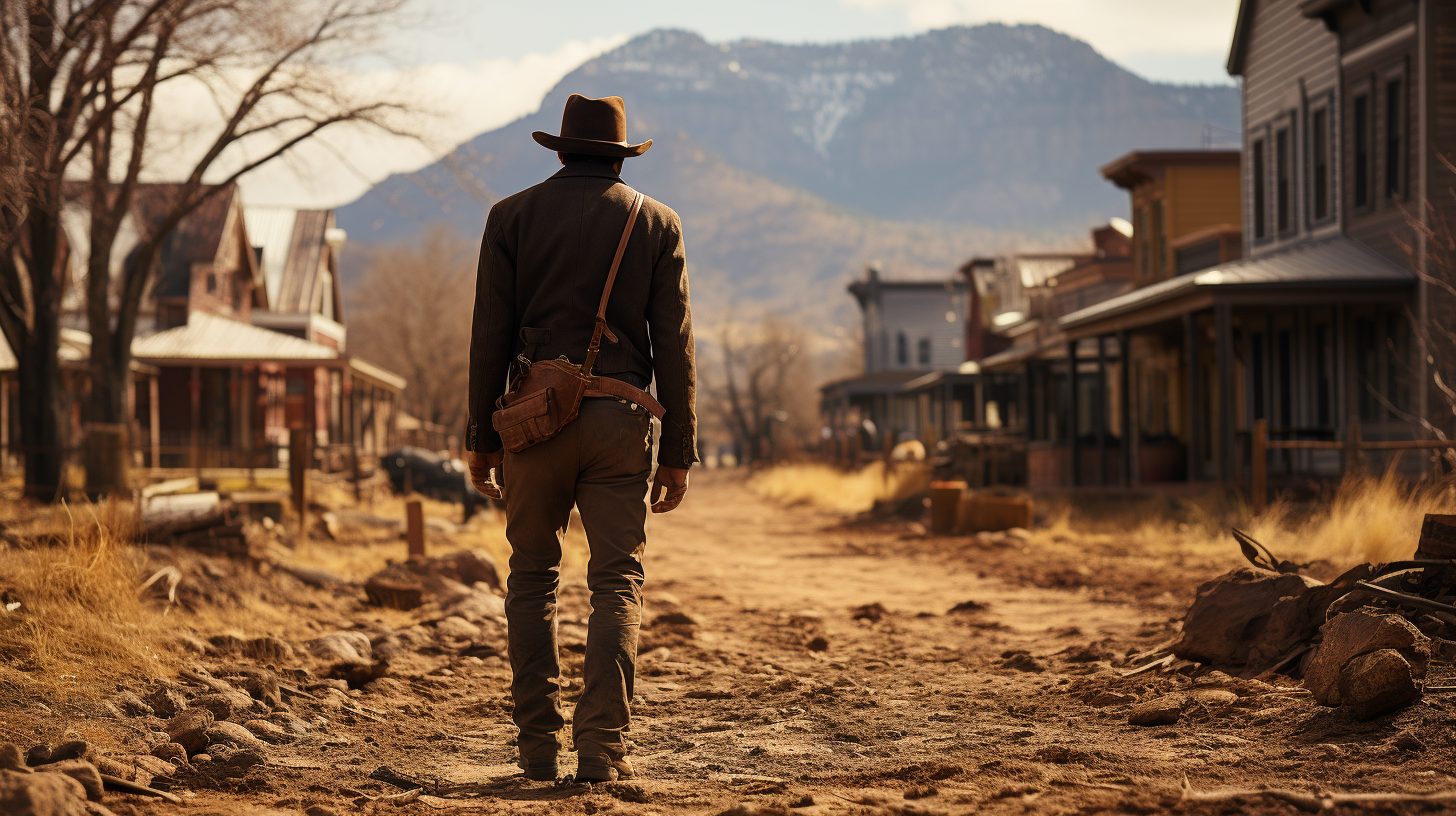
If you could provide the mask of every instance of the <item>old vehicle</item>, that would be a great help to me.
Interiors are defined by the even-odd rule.
[[[466,466],[461,460],[448,458],[425,448],[406,446],[381,456],[381,464],[387,472],[392,489],[397,493],[414,492],[438,500],[462,503],[467,519],[478,510],[490,504],[490,500],[475,489],[470,482]]]

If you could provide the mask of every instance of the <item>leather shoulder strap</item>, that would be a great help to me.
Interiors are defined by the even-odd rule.
[[[618,340],[607,327],[605,317],[610,296],[620,264],[645,197],[639,192],[634,191],[634,198],[626,224],[623,231],[610,267],[596,316],[592,338],[588,347],[586,357],[580,370],[582,375],[589,375],[594,365],[604,333],[614,342]]]

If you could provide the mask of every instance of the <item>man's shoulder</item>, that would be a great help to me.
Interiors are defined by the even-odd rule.
[[[681,229],[681,220],[677,212],[667,205],[643,192],[642,212],[647,215],[649,222],[673,229]]]

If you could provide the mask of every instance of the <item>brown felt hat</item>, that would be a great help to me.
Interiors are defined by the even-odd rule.
[[[651,139],[636,145],[627,143],[625,110],[622,98],[613,96],[600,99],[591,99],[574,93],[567,100],[564,109],[560,135],[554,135],[541,131],[534,131],[531,136],[542,146],[557,152],[590,154],[621,158],[641,156],[652,145]]]

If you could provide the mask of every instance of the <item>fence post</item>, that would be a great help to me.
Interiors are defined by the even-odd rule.
[[[1361,456],[1361,427],[1359,421],[1348,424],[1345,445],[1345,469],[1346,475],[1357,473],[1362,469]]]
[[[300,534],[306,530],[307,512],[307,473],[311,455],[309,448],[309,433],[301,429],[292,429],[290,433],[289,468],[293,502],[299,515]]]
[[[408,556],[412,558],[425,556],[424,527],[421,500],[411,500],[406,503],[407,517],[407,523],[406,527],[408,550]]]
[[[1255,421],[1251,444],[1251,503],[1255,513],[1263,512],[1267,504],[1267,420],[1259,419]]]

